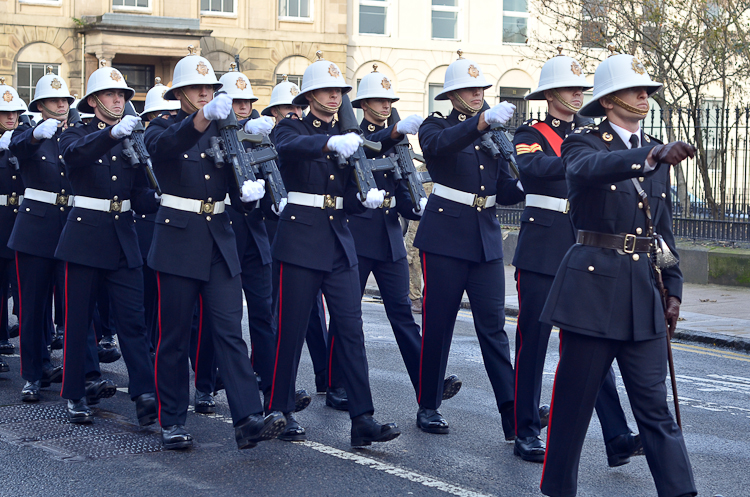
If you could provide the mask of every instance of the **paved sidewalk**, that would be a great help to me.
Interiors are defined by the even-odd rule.
[[[683,299],[680,319],[675,337],[687,341],[693,341],[750,352],[750,288],[712,285],[685,284],[683,290]],[[518,302],[514,277],[514,266],[505,266],[506,315],[517,316],[518,310]],[[371,274],[366,287],[366,295],[380,296],[375,278]],[[462,308],[470,309],[468,298],[464,294]]]

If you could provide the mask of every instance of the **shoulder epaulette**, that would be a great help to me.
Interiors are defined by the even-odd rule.
[[[443,114],[438,111],[435,111],[430,114],[430,117],[436,117],[444,119],[446,119],[446,117],[442,115]]]
[[[529,126],[533,126],[535,124],[539,122],[539,120],[535,119],[531,118],[533,119],[525,120],[527,121],[523,122],[523,125]]]

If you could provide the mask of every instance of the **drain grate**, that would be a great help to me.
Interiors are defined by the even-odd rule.
[[[128,421],[120,415],[101,409],[93,409],[95,416],[94,423],[89,425],[77,425],[68,423],[64,403],[44,403],[7,406],[0,407],[0,440],[14,444],[20,444],[43,449],[52,457],[65,460],[87,460],[157,452],[161,451],[160,439],[153,430],[142,428]]]

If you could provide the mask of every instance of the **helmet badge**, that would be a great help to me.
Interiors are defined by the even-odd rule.
[[[468,70],[468,74],[473,78],[478,78],[478,77],[480,74],[478,67],[477,69],[473,64],[469,66]]]
[[[162,93],[162,99],[164,99],[167,92],[169,88],[166,88]]]
[[[200,61],[196,67],[196,71],[203,76],[204,76],[208,75],[209,69],[203,61]]]
[[[113,69],[110,74],[111,79],[115,81],[115,82],[119,82],[122,78],[120,72],[115,69]]]
[[[643,64],[636,58],[633,58],[631,65],[634,72],[642,76],[645,72],[645,68]]]
[[[3,95],[3,100],[6,102],[11,102],[13,99],[14,98],[10,91],[6,90],[4,94]]]
[[[292,96],[297,96],[299,93],[299,91],[296,86],[292,86],[290,89],[290,92]]]
[[[50,85],[53,89],[58,90],[62,87],[62,84],[57,78],[53,78],[53,79],[50,84]]]
[[[240,90],[244,90],[247,88],[247,84],[243,77],[238,77],[235,84],[236,84],[236,87]]]
[[[340,77],[340,73],[338,69],[335,65],[336,64],[331,64],[329,67],[328,71],[331,76],[335,78],[336,78]]]
[[[384,77],[381,82],[381,86],[386,90],[390,90],[391,88],[391,84],[387,77]]]
[[[571,65],[571,71],[574,75],[579,76],[583,75],[582,74],[582,70],[579,64],[575,61],[573,61]]]

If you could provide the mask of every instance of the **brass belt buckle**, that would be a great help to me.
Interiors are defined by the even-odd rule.
[[[110,200],[110,212],[121,212],[122,205],[122,201],[116,201],[112,200],[111,202]]]
[[[570,204],[569,199],[566,199],[565,211],[564,209],[563,213],[565,214],[569,213],[570,208]]]
[[[392,197],[388,197],[384,198],[381,208],[389,209],[391,206]]]
[[[625,237],[623,245],[623,251],[627,254],[631,254],[635,252],[636,244],[636,236],[632,234],[625,234],[624,237]],[[629,240],[632,240],[630,249],[628,248],[629,242]]]
[[[481,209],[485,207],[487,201],[487,197],[480,197],[476,196],[475,198],[474,205],[475,206]]]
[[[13,206],[18,205],[18,197],[15,193],[9,196],[8,197],[8,202],[7,202],[9,206]]]
[[[335,198],[330,195],[325,195],[324,204],[322,208],[324,209],[327,208],[335,208]]]
[[[201,201],[200,209],[201,213],[210,214],[212,214],[214,210],[214,206],[215,202],[213,202]]]
[[[68,195],[58,194],[57,196],[56,203],[58,205],[68,206]]]

